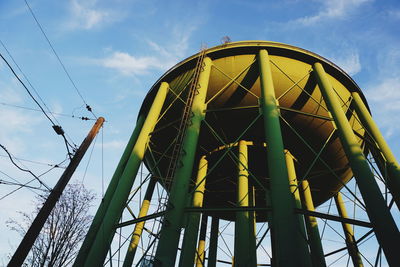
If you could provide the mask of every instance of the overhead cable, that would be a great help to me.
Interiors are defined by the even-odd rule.
[[[64,140],[68,154],[69,154],[70,158],[72,157],[72,153],[70,152],[69,147],[72,147],[70,148],[75,149],[75,146],[72,146],[68,141],[65,136],[63,132],[59,131],[59,132],[56,131],[57,127],[54,126],[62,127],[60,125],[56,125],[52,119],[50,118],[41,105],[32,94],[25,84],[24,83],[19,77],[14,70],[7,60],[4,57],[0,52],[0,56],[9,68],[13,74],[16,78],[21,84],[27,92],[29,96],[30,96],[40,109],[41,111],[45,116],[51,123],[53,127],[53,128],[56,132],[58,134],[62,136]]]
[[[77,93],[85,105],[86,109],[97,119],[97,116],[93,113],[92,109],[85,100],[75,83],[72,78],[61,59],[55,49],[45,32],[27,1],[28,0],[24,0],[26,5],[28,8],[38,27],[42,33],[50,47],[64,71],[69,80]]]
[[[59,116],[68,117],[85,121],[92,120],[96,120],[96,119],[83,116],[77,116],[69,114],[61,113],[57,112],[47,111],[48,114],[56,115]],[[40,112],[41,112],[41,110],[33,108],[17,105],[0,102],[0,105],[2,105],[16,108],[33,111]]]
[[[17,164],[15,162],[12,155],[11,154],[6,148],[6,147],[1,144],[0,145],[0,146],[7,154],[12,164],[20,170],[26,172],[30,174],[42,185],[47,189],[50,191],[52,189],[46,185],[40,178],[31,171],[29,169],[25,169],[21,167]]]

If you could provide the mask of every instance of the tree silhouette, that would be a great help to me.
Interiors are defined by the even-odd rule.
[[[89,213],[90,206],[95,197],[94,193],[85,189],[82,184],[72,184],[67,186],[59,200],[51,213],[33,246],[23,266],[69,266],[75,258],[78,251],[79,245],[83,240],[92,220],[92,216]],[[48,195],[48,194],[37,196],[35,200],[35,210],[30,214],[23,212],[19,212],[23,218],[21,222],[14,219],[8,220],[7,225],[10,229],[18,232],[22,236],[24,235],[42,206]]]

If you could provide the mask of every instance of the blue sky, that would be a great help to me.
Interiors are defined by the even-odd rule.
[[[396,155],[400,158],[398,113],[400,106],[400,2],[393,0],[345,0],[221,1],[136,1],[114,0],[107,1],[85,0],[58,1],[29,0],[30,5],[87,103],[91,105],[95,113],[107,119],[103,134],[103,146],[99,136],[84,179],[85,185],[101,195],[102,183],[107,184],[125,144],[134,126],[138,110],[148,89],[165,71],[181,60],[199,51],[202,44],[211,47],[220,44],[222,36],[229,36],[233,41],[250,40],[268,40],[286,43],[310,50],[331,60],[348,72],[363,90],[369,102],[373,115]],[[36,24],[23,0],[11,1],[0,1],[0,38],[48,106],[54,112],[84,116],[91,116],[82,106],[82,101],[69,81]],[[37,108],[4,64],[0,63],[0,118],[1,122],[0,141],[15,157],[46,163],[60,163],[66,156],[63,141],[53,131],[44,116],[37,112],[10,107],[2,103]],[[6,253],[18,243],[18,236],[9,232],[4,225],[8,218],[17,216],[16,210],[29,211],[35,193],[22,189],[0,201],[0,231],[3,237],[0,242],[0,263]],[[93,121],[83,121],[63,116],[56,117],[74,142],[79,144],[92,125]],[[15,169],[0,150],[1,180],[9,180],[4,173],[23,182],[29,181],[29,176]],[[63,169],[56,169],[42,177],[49,186],[53,186]],[[38,173],[44,172],[49,167],[21,160],[20,163]],[[88,161],[86,157],[73,178],[82,182]],[[0,184],[0,197],[17,187]],[[104,152],[104,183],[101,177],[101,146]],[[9,60],[6,50],[0,46],[0,52]]]

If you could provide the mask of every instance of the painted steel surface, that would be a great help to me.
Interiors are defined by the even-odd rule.
[[[207,106],[206,120],[227,143],[233,143],[244,130],[259,113],[258,105],[261,92],[257,54],[261,48],[267,49],[269,53],[272,77],[276,97],[279,101],[280,114],[288,124],[282,121],[282,135],[285,147],[298,159],[296,170],[300,179],[307,177],[309,179],[315,206],[319,205],[334,195],[353,176],[338,136],[334,134],[320,155],[334,173],[329,173],[325,164],[319,160],[315,162],[313,168],[307,173],[309,167],[319,151],[335,129],[330,120],[331,116],[327,109],[312,71],[312,64],[318,61],[322,62],[327,71],[330,80],[336,92],[340,95],[342,108],[347,114],[354,130],[362,137],[365,133],[348,103],[352,92],[358,92],[364,98],[358,87],[349,76],[331,62],[309,51],[283,44],[259,41],[231,43],[209,49],[204,53],[213,60],[206,100]],[[158,123],[152,135],[152,148],[156,157],[164,153],[177,134],[177,130],[170,126],[180,119],[184,102],[176,99],[177,94],[184,100],[188,86],[193,75],[197,54],[178,64],[166,73],[154,86],[155,89],[161,81],[169,82],[172,92],[168,95],[164,109],[165,115]],[[198,145],[205,151],[213,151],[220,145],[220,141],[216,139],[213,133],[203,123]],[[260,143],[264,142],[264,130],[260,119],[245,133],[242,139]],[[210,175],[210,180],[217,180],[224,176],[233,176],[229,168],[221,167]],[[206,193],[205,200],[206,205],[223,206],[220,200]],[[154,93],[152,88],[142,106],[141,113],[145,112],[148,106],[152,101]],[[166,158],[157,165],[164,175],[169,165]],[[254,173],[268,173],[265,166],[250,166]],[[264,152],[261,150],[250,152],[250,158],[265,158]],[[225,193],[225,200],[235,204],[235,192]],[[215,182],[211,191],[217,191],[226,186],[226,183]],[[153,160],[148,154],[144,161],[151,168]],[[261,187],[256,185],[256,199],[264,198],[260,195]],[[293,129],[300,133],[306,144],[297,137]],[[257,221],[265,221],[265,216],[259,215]],[[233,220],[234,214],[221,216]],[[197,160],[203,155],[197,154]],[[255,201],[261,203],[266,201]]]

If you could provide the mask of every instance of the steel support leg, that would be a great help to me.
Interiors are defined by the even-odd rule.
[[[387,169],[388,173],[387,181],[388,187],[391,192],[397,206],[400,210],[400,166],[392,152],[371,116],[371,115],[365,105],[358,93],[359,92],[353,92],[352,95],[354,100],[354,104],[355,110],[357,114],[363,125],[372,136],[374,140],[378,146],[385,159]]]
[[[130,191],[135,179],[146,149],[150,134],[153,130],[155,126],[164,102],[168,91],[169,86],[166,82],[162,82],[149,111],[145,121],[124,169],[119,180],[104,216],[103,220],[100,226],[86,259],[85,266],[101,266],[105,258],[114,234],[114,227],[118,222],[122,213],[129,195]],[[79,266],[76,262],[75,266]]]
[[[306,216],[306,224],[308,232],[309,239],[310,245],[311,255],[313,266],[326,266],[326,264],[322,245],[318,227],[317,219],[313,216]],[[309,184],[307,180],[303,180],[301,183],[303,198],[304,208],[311,211],[315,211],[310,188]]]
[[[354,235],[353,230],[350,224],[342,222],[342,225],[345,236],[345,239],[348,251],[351,258],[354,266],[357,267],[362,267],[363,265],[362,259],[358,249],[356,241]],[[334,197],[336,205],[339,215],[343,218],[348,218],[347,212],[340,192],[339,191],[335,197]]]
[[[400,253],[398,253],[397,244],[400,244],[400,234],[392,216],[388,208],[377,184],[374,175],[370,169],[367,161],[351,127],[330,82],[328,77],[320,63],[315,63],[313,67],[315,76],[322,94],[327,106],[331,113],[338,130],[340,139],[344,150],[348,159],[355,178],[366,206],[367,213],[374,228],[377,239],[381,246],[386,256],[386,258],[390,266],[400,266]]]
[[[136,142],[145,120],[145,115],[140,115],[137,121],[136,126],[127,144],[114,173],[108,186],[104,196],[96,213],[89,229],[79,251],[73,266],[83,266],[90,249],[93,243],[105,213],[114,194],[116,188],[118,184],[120,178],[125,168],[134,146]]]
[[[295,206],[300,209],[302,208],[296,172],[294,162],[294,158],[288,150],[285,150],[285,158],[286,164],[288,171],[288,176],[290,188],[291,193],[292,193],[295,200]],[[299,227],[300,235],[298,235],[299,241],[298,241],[301,246],[298,250],[302,250],[299,257],[302,257],[302,262],[307,262],[308,265],[311,266],[311,260],[307,242],[307,236],[304,223],[304,219],[302,214],[298,214],[296,215],[300,228]]]
[[[250,239],[249,241],[250,233],[250,219],[248,211],[240,211],[236,212],[235,233],[234,251],[235,261],[235,266],[238,267],[246,266],[250,266],[251,259],[250,254]],[[245,141],[241,140],[243,141],[239,141],[238,150],[238,167],[237,194],[237,206],[242,207],[247,207],[249,204],[249,188],[248,179],[249,175],[248,170],[248,149]]]
[[[210,240],[208,258],[208,267],[216,267],[217,257],[218,244],[219,226],[219,218],[213,216],[212,218],[211,225]]]
[[[131,241],[129,246],[123,263],[123,267],[131,267],[133,262],[138,245],[142,234],[143,228],[145,224],[145,220],[136,224],[134,230],[132,234]],[[152,177],[149,182],[139,213],[138,218],[139,218],[143,217],[147,215],[151,200],[155,187],[156,183],[156,179]]]
[[[284,149],[280,125],[279,112],[275,95],[269,57],[267,50],[260,50],[258,57],[260,71],[261,92],[260,105],[264,120],[265,138],[268,147],[267,152],[269,171],[271,192],[272,210],[272,230],[274,235],[272,248],[275,253],[273,253],[275,260],[276,267],[307,266],[307,263],[299,263],[300,254],[298,249],[301,245],[296,237],[299,233],[299,229],[298,222],[294,213],[294,200],[289,187],[288,173],[285,162]]]
[[[206,237],[207,225],[208,215],[207,217],[204,213],[202,216],[200,232],[198,246],[196,256],[196,267],[204,267],[205,265],[205,243]]]
[[[167,213],[164,219],[159,241],[155,257],[155,266],[170,267],[174,266],[178,247],[182,223],[182,219],[186,202],[187,194],[191,177],[200,129],[201,123],[205,116],[204,110],[206,109],[205,101],[211,69],[212,62],[210,58],[205,57],[203,62],[204,66],[200,74],[197,88],[198,92],[194,97],[191,112],[192,112],[191,121],[187,128],[183,142],[183,148],[185,152],[177,159],[182,162],[182,166],[176,170],[171,189],[168,202]]]
[[[181,250],[179,265],[180,267],[193,266],[196,252],[196,246],[199,228],[200,217],[201,213],[196,212],[189,214],[188,218],[188,222],[186,227],[183,241],[182,246],[182,252]],[[203,199],[205,187],[205,179],[207,172],[208,164],[207,160],[204,155],[200,160],[198,172],[196,182],[196,187],[195,191],[193,195],[192,206],[195,207],[203,207]]]

